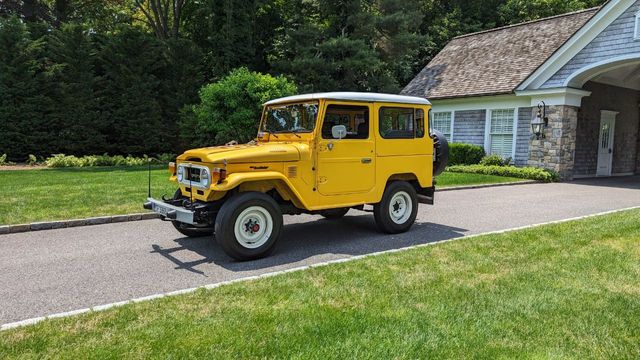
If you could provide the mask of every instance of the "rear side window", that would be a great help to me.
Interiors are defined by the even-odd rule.
[[[424,137],[425,132],[424,125],[424,112],[422,109],[391,107],[383,107],[380,109],[379,118],[380,124],[379,128],[381,136],[386,139],[405,139],[420,138]]]

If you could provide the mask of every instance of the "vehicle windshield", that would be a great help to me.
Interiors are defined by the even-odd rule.
[[[265,119],[263,123],[263,131],[272,133],[299,132],[313,132],[318,114],[318,102],[305,103],[280,105],[268,106],[265,112]]]

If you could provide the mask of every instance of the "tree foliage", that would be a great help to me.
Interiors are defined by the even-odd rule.
[[[295,84],[283,77],[275,77],[250,71],[245,68],[239,68],[217,82],[206,85],[200,90],[200,103],[185,110],[186,113],[181,124],[181,133],[195,146],[204,146],[216,144],[223,144],[231,140],[235,140],[242,143],[252,140],[256,136],[261,115],[261,105],[268,100],[295,94],[297,90]]]
[[[295,91],[361,91],[398,92],[454,36],[600,5],[604,0],[181,0],[0,0],[0,153],[7,153],[11,160],[24,160],[28,154],[43,156],[61,152],[78,155],[94,153],[135,154],[178,151],[192,146],[224,143],[230,140],[244,141],[253,137],[260,104],[268,98]]]

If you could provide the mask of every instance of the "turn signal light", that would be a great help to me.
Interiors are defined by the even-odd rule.
[[[221,182],[226,178],[227,174],[226,169],[222,168],[216,168],[218,167],[212,169],[212,175],[213,179],[212,182],[220,183]]]
[[[176,172],[176,166],[175,162],[170,162],[168,165],[168,170],[170,174],[175,176]]]

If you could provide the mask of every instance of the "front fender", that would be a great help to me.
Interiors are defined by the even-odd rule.
[[[286,185],[291,194],[295,196],[302,206],[308,205],[303,201],[299,193],[286,176],[279,172],[273,171],[260,171],[262,172],[249,173],[243,172],[230,174],[221,182],[212,186],[211,189],[217,192],[226,192],[234,189],[240,186],[241,184],[249,182],[270,181],[280,181]]]

